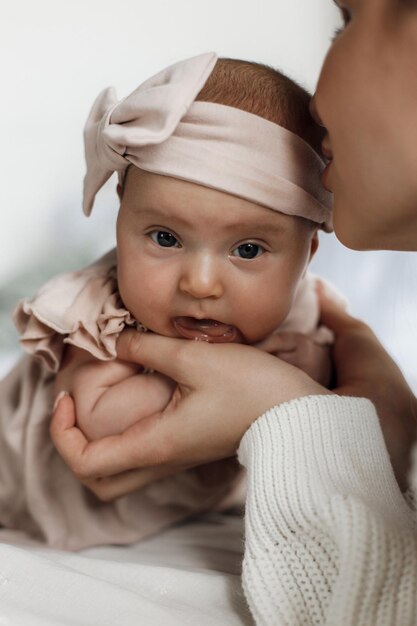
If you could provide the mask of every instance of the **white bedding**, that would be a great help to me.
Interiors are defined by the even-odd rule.
[[[0,626],[181,626],[248,625],[253,623],[246,606],[240,580],[243,540],[243,524],[241,515],[211,513],[170,529],[153,538],[129,547],[110,546],[91,549],[78,553],[52,551],[27,540],[15,533],[7,536],[8,543],[0,543]]]

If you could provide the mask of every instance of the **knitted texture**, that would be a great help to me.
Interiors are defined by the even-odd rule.
[[[259,625],[408,626],[417,624],[417,536],[414,516],[396,483],[374,406],[369,400],[328,395],[301,398],[271,409],[256,421],[243,437],[238,452],[240,462],[247,468],[248,490],[245,521],[246,537],[243,571],[243,587],[254,618]]]

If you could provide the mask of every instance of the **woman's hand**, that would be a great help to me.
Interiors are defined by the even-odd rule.
[[[307,335],[293,332],[286,332],[272,335],[256,345],[257,348],[274,355],[300,369],[310,376],[315,381],[327,388],[329,387],[332,379],[332,370],[331,345],[320,345]]]
[[[326,296],[324,287],[319,284],[318,290],[320,301],[322,323],[335,333],[333,352],[334,367],[336,375],[336,388],[332,390],[339,395],[363,397],[369,398],[376,407],[385,441],[397,480],[402,490],[407,488],[407,479],[410,463],[410,453],[416,438],[417,426],[417,401],[398,367],[385,350],[371,329],[363,322],[352,317],[331,299]]]
[[[127,361],[137,362],[162,372],[179,382],[178,387],[165,411],[139,422],[120,435],[89,443],[75,425],[74,409],[69,396],[61,401],[51,423],[51,435],[59,452],[77,477],[104,501],[123,495],[159,478],[191,466],[233,455],[245,431],[256,418],[271,407],[300,396],[329,393],[305,374],[277,358],[251,347],[238,345],[217,345],[160,337],[149,333],[141,335],[129,330],[121,336],[118,346],[119,357]],[[400,371],[367,325],[351,316],[326,296],[321,288],[319,295],[321,300],[322,322],[336,334],[333,354],[336,373],[336,387],[333,391],[341,395],[369,398],[376,406],[387,446],[399,484],[405,489],[410,450],[415,438],[416,401]]]
[[[254,420],[271,407],[301,396],[329,392],[311,379],[303,372],[273,356],[253,347],[231,344],[214,344],[162,337],[148,333],[141,334],[134,331],[124,331],[117,345],[119,359],[142,364],[163,373],[177,381],[178,385],[169,404],[164,411],[139,421],[120,435],[89,442],[75,425],[75,417],[71,399],[67,397],[61,401],[51,424],[51,436],[58,450],[75,475],[102,499],[110,499],[138,488],[151,481],[187,468],[234,455],[244,433]]]

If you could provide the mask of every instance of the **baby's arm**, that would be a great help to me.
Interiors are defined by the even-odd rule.
[[[55,394],[64,389],[73,396],[76,408],[77,424],[89,440],[98,439],[109,435],[121,433],[134,423],[164,409],[171,398],[175,385],[169,378],[157,373],[143,374],[143,369],[134,364],[123,362],[116,359],[111,361],[99,361],[86,351],[73,346],[67,346],[61,368],[56,377],[55,386]]]

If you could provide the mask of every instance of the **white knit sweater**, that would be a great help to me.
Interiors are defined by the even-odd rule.
[[[267,412],[254,423],[242,439],[239,449],[239,460],[248,470],[248,491],[246,509],[246,541],[243,568],[243,585],[250,608],[258,625],[401,626],[417,625],[417,532],[413,513],[404,499],[395,480],[374,407],[368,400],[327,395],[306,397],[287,403]]]

